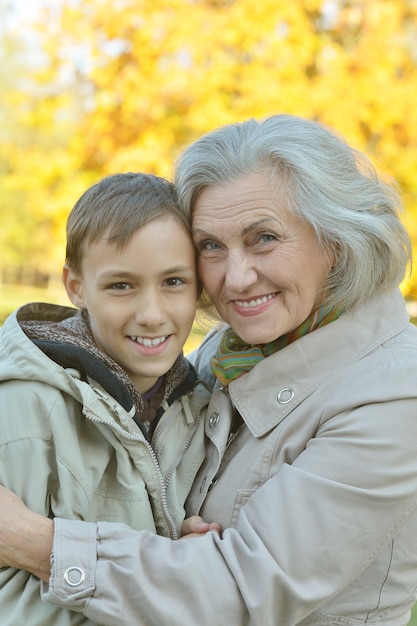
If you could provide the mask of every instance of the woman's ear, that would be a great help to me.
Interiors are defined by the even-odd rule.
[[[76,307],[80,308],[84,308],[83,290],[82,281],[76,272],[66,263],[63,268],[62,278],[63,282],[65,288],[69,299]]]

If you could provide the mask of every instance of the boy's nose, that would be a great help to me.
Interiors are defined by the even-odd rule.
[[[137,323],[142,326],[146,326],[148,328],[157,328],[164,324],[167,320],[167,315],[160,299],[154,294],[150,294],[144,298],[142,297],[137,307],[135,318]]]

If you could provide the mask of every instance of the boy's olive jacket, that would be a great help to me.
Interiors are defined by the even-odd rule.
[[[56,319],[75,314],[73,309],[48,305],[24,306],[9,317],[0,331],[0,483],[17,493],[31,509],[43,515],[66,517],[77,520],[123,522],[136,529],[146,529],[173,538],[178,537],[184,517],[184,503],[204,456],[204,416],[209,394],[201,383],[191,384],[188,391],[173,401],[160,418],[150,445],[130,414],[94,380],[83,381],[76,369],[64,368],[49,358],[25,335],[19,324],[19,314],[27,320],[31,315],[31,307],[37,319]],[[64,626],[93,623],[81,615],[41,601],[39,580],[25,572],[7,568],[0,571],[0,626]]]

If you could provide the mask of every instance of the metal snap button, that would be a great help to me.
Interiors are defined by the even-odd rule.
[[[72,566],[67,569],[64,573],[64,579],[67,584],[72,587],[76,587],[80,585],[84,582],[85,578],[85,572],[81,568],[76,566]]]
[[[215,429],[217,426],[220,420],[220,416],[218,412],[213,412],[210,416],[208,422],[208,424],[210,429]]]
[[[286,404],[290,402],[294,397],[295,393],[294,392],[291,388],[284,388],[279,391],[277,395],[277,399],[280,404]]]

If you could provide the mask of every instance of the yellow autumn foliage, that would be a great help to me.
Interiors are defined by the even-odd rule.
[[[261,0],[71,0],[41,1],[41,7],[34,22],[25,25],[25,36],[17,38],[13,29],[3,33],[2,55],[7,55],[9,71],[0,70],[3,97],[0,112],[8,127],[0,133],[0,189],[2,196],[3,231],[1,235],[0,263],[6,270],[31,264],[36,272],[49,273],[61,263],[64,225],[69,209],[86,186],[106,174],[114,171],[143,170],[170,176],[172,161],[183,147],[204,132],[225,123],[286,112],[320,120],[335,128],[353,145],[366,153],[382,173],[399,181],[406,208],[404,219],[417,248],[417,3],[413,0]],[[403,285],[404,294],[417,298],[417,271]]]

